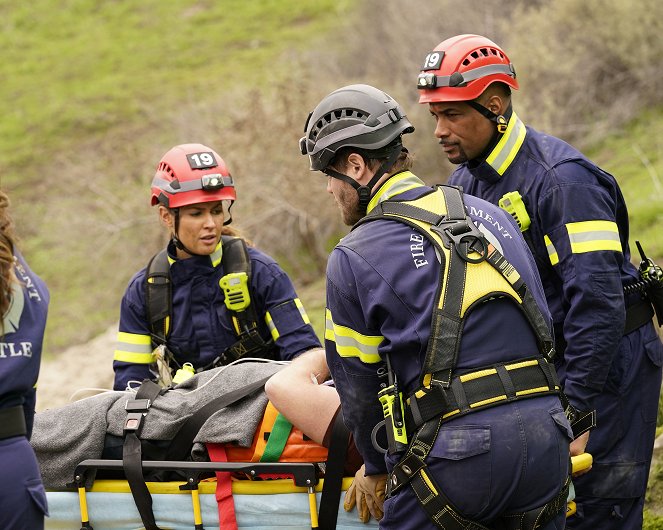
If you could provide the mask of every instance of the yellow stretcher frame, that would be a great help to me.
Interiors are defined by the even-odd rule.
[[[242,495],[256,495],[290,493],[308,493],[311,529],[319,528],[316,494],[322,491],[324,481],[316,477],[316,465],[312,463],[264,463],[147,461],[143,463],[144,469],[176,470],[189,472],[189,478],[185,481],[157,482],[146,482],[150,494],[170,494],[191,495],[194,524],[196,528],[202,528],[202,513],[199,494],[213,494],[216,489],[216,480],[199,479],[199,475],[206,471],[219,471],[242,472],[251,477],[263,474],[279,474],[290,473],[295,476],[291,479],[276,479],[264,481],[232,480],[232,493]],[[78,492],[81,521],[81,530],[91,528],[85,487],[86,477],[89,471],[100,469],[122,469],[122,461],[106,460],[85,460],[76,467],[75,482]],[[131,493],[127,480],[105,480],[101,479],[94,482],[88,492],[123,493]],[[573,474],[590,468],[593,461],[591,454],[584,453],[571,458]],[[567,503],[566,518],[576,513],[576,506],[573,491]],[[341,489],[347,490],[352,481],[352,477],[344,477]]]

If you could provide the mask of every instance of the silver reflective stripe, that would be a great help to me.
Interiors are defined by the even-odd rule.
[[[595,231],[583,233],[569,234],[569,238],[572,243],[592,242],[606,240],[610,240],[618,242],[620,241],[618,233],[613,232],[609,231]]]
[[[388,111],[377,117],[378,123],[370,127],[362,123],[358,124],[336,131],[316,142],[314,150],[308,154],[313,155],[333,144],[341,140],[365,134],[371,133],[394,121],[390,118],[393,114],[393,109],[397,109],[402,119],[406,117],[400,106],[396,106],[389,109]]]
[[[517,153],[525,138],[526,130],[524,123],[513,113],[506,131],[502,138],[494,149],[487,158],[486,161],[501,175],[505,172]]]
[[[202,179],[199,179],[187,181],[179,181],[179,188],[173,188],[170,181],[156,177],[153,180],[151,185],[171,194],[175,194],[203,189]],[[206,174],[205,177],[218,176],[222,181],[224,186],[233,186],[233,182],[232,177],[224,176],[220,174]]]
[[[334,323],[331,316],[331,312],[327,309],[326,314],[326,324],[325,339],[335,342],[338,355],[345,358],[356,357],[363,363],[372,364],[381,362],[378,347],[385,337],[379,336],[372,336],[364,335],[348,327],[338,325]]]
[[[559,258],[556,249],[548,236],[544,234],[544,242],[552,265],[556,265],[559,261]]]

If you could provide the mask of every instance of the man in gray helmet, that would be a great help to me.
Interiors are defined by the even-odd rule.
[[[341,400],[343,417],[365,462],[350,487],[358,505],[367,507],[383,529],[558,529],[563,528],[568,487],[571,430],[560,401],[559,384],[550,361],[553,351],[550,316],[533,259],[513,219],[499,208],[450,186],[428,187],[410,171],[411,157],[402,144],[402,135],[414,131],[401,106],[387,94],[369,85],[350,85],[326,95],[309,116],[300,145],[302,154],[309,156],[311,169],[328,175],[327,189],[339,206],[344,222],[354,228],[332,251],[327,267],[326,359]]]

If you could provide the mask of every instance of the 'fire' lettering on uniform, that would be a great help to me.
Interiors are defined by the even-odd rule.
[[[414,264],[417,269],[423,266],[428,265],[428,261],[424,257],[423,246],[424,236],[420,234],[414,233],[410,235],[410,241],[413,242],[410,246],[410,248]]]

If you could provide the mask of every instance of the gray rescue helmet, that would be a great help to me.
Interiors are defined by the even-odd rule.
[[[308,118],[305,127],[305,135],[300,141],[301,154],[309,156],[311,170],[323,170],[330,164],[338,150],[344,147],[356,147],[367,152],[384,148],[403,134],[413,132],[414,128],[407,118],[398,102],[381,90],[366,84],[354,84],[337,89],[322,99]]]
[[[305,127],[305,136],[300,139],[301,154],[309,156],[311,170],[322,171],[328,175],[346,181],[356,189],[360,197],[360,203],[365,207],[370,199],[371,189],[384,173],[390,170],[402,150],[401,135],[415,131],[398,102],[381,90],[366,84],[354,84],[337,89],[326,96],[309,115]],[[353,179],[336,171],[329,167],[338,151],[346,147],[357,148],[357,152],[368,157],[387,160],[378,170],[368,186],[359,186]]]

